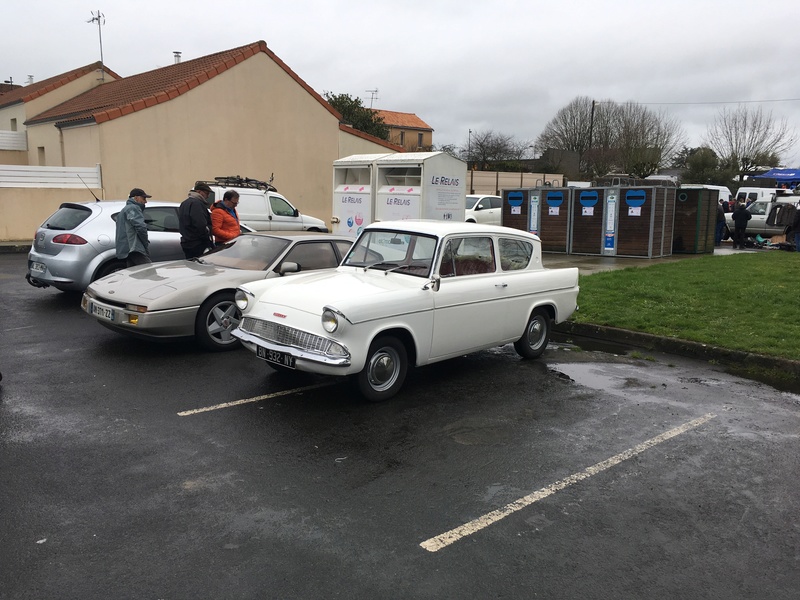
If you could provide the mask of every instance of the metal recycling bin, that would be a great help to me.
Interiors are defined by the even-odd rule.
[[[621,187],[609,188],[606,194],[603,255],[654,258],[672,255],[672,235],[674,223],[676,188],[657,186],[655,187]]]
[[[675,213],[672,243],[672,253],[698,254],[714,252],[715,232],[719,192],[715,190],[698,187],[683,186],[676,192]]]
[[[604,225],[606,188],[593,188],[575,188],[571,197],[572,209],[572,216],[569,254],[603,255]]]

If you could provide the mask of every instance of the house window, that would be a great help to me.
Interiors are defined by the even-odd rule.
[[[423,145],[423,135],[422,133],[418,133],[418,137],[417,144],[418,147],[422,147]]]
[[[43,147],[38,147],[38,165],[41,166],[46,166],[45,148]]]
[[[402,131],[400,133],[400,144],[398,145],[404,146],[405,142],[405,133],[406,132]]]
[[[17,131],[17,120],[16,118],[12,118],[11,120],[10,118],[10,127],[11,131]]]

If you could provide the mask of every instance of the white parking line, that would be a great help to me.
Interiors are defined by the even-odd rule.
[[[335,384],[335,382],[326,382],[322,383],[283,391],[251,398],[234,401],[196,409],[179,412],[177,415],[182,417],[231,407],[263,400],[292,394],[314,389],[330,386]]]
[[[554,493],[599,473],[639,454],[665,441],[699,426],[715,418],[715,414],[710,413],[691,421],[648,440],[623,452],[541,489],[463,525],[422,542],[419,546],[431,552],[435,552],[496,522]]]

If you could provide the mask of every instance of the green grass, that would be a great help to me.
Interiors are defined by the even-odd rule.
[[[570,319],[575,322],[609,326],[709,344],[725,348],[800,360],[800,254],[775,250],[722,256],[689,257],[678,262],[635,267],[580,276],[579,310]]]

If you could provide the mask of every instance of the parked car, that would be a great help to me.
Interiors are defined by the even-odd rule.
[[[237,209],[240,221],[256,231],[287,231],[291,230],[325,232],[329,231],[324,221],[314,217],[300,213],[285,197],[278,193],[276,188],[269,182],[238,176],[228,176],[205,182],[213,191],[208,200],[209,205],[222,199],[226,191],[233,190],[239,194],[239,202]]]
[[[502,225],[502,198],[498,196],[484,195],[466,195],[466,202],[465,221],[474,223]]]
[[[343,263],[335,270],[244,284],[236,291],[236,304],[242,311],[242,320],[233,333],[252,352],[278,370],[296,370],[331,375],[354,376],[361,394],[374,402],[390,398],[401,388],[409,366],[419,366],[513,342],[517,352],[528,359],[542,355],[548,343],[552,322],[564,321],[574,312],[578,291],[578,268],[544,269],[540,241],[537,236],[511,228],[467,223],[410,220],[380,222],[369,225],[355,241]]]
[[[253,280],[275,278],[291,273],[337,267],[352,244],[352,238],[303,232],[245,233],[199,258],[132,267],[114,273],[90,284],[81,301],[83,310],[97,319],[99,323],[115,331],[146,339],[167,340],[194,337],[205,349],[213,351],[234,349],[240,342],[229,333],[239,323],[240,313],[233,300],[237,285]]]
[[[28,271],[25,278],[36,287],[54,287],[63,291],[82,291],[94,280],[125,267],[125,261],[117,261],[115,252],[116,216],[124,206],[127,200],[84,203],[64,203],[37,229],[28,258]],[[178,230],[177,203],[149,201],[143,209],[150,242],[149,252],[153,261],[177,259],[183,257]]]

